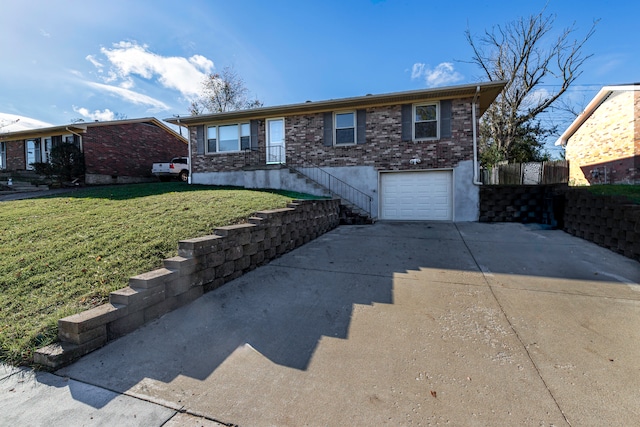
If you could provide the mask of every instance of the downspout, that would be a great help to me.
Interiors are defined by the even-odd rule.
[[[192,179],[191,152],[191,133],[189,128],[187,126],[188,140],[188,164],[187,162],[188,168],[188,184],[192,184]],[[177,123],[179,127],[180,131],[181,129],[180,119],[178,116],[177,119]]]
[[[473,99],[472,106],[472,120],[473,142],[473,165],[474,169],[473,176],[473,184],[478,186],[483,184],[479,180],[478,150],[477,147],[477,132],[476,109],[476,104],[480,91],[480,86],[476,86],[476,92]]]

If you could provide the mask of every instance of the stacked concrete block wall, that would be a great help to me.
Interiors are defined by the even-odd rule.
[[[338,226],[339,222],[339,200],[308,200],[292,202],[287,208],[258,212],[244,224],[216,228],[213,235],[179,241],[178,256],[165,260],[162,268],[130,278],[129,286],[111,293],[109,303],[58,321],[59,342],[38,350],[34,358],[35,363],[51,368],[58,368],[155,319],[198,298],[204,293],[219,287]]]
[[[590,241],[630,258],[640,261],[640,205],[630,204],[623,199],[609,196],[596,196],[585,190],[573,190],[566,193],[565,218],[564,230],[573,235]]]
[[[630,258],[640,261],[640,205],[630,204],[624,198],[594,195],[585,189],[571,189],[563,185],[541,185],[537,186],[482,186],[480,193],[480,222],[515,222],[548,224],[561,229],[573,235],[595,243]]]
[[[562,220],[561,203],[558,199],[566,189],[566,185],[502,185],[498,186],[480,186],[480,205],[479,222],[506,222],[539,223],[556,225]]]

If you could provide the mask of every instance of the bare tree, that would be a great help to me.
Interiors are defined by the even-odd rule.
[[[597,21],[593,22],[592,26],[582,39],[574,39],[576,31],[575,24],[562,30],[555,39],[551,34],[555,20],[555,15],[543,15],[544,9],[541,13],[517,20],[485,31],[483,36],[476,39],[467,28],[465,36],[473,51],[472,63],[478,65],[482,70],[485,77],[492,81],[507,81],[503,91],[484,114],[480,131],[480,145],[482,150],[491,152],[491,156],[484,156],[494,161],[514,159],[513,148],[522,142],[517,139],[525,130],[541,126],[540,122],[535,119],[542,113],[547,111],[568,89],[582,73],[582,68],[586,60],[592,56],[583,52],[584,45],[594,34]],[[556,88],[548,91],[547,86]],[[543,145],[538,139],[537,145]],[[537,143],[534,139],[529,142]]]
[[[202,84],[202,93],[200,97],[191,103],[189,112],[193,115],[199,115],[207,111],[211,113],[215,113],[260,107],[264,104],[256,98],[252,99],[249,96],[249,92],[245,85],[244,81],[232,67],[225,67],[221,73],[208,74]]]

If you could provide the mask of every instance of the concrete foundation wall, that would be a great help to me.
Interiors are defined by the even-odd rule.
[[[253,170],[222,172],[206,172],[194,173],[192,177],[192,183],[208,185],[227,185],[248,188],[254,188],[277,189],[300,192],[320,196],[330,196],[325,191],[312,183],[300,178],[285,168],[275,169]],[[454,169],[454,221],[478,221],[479,191],[478,186],[473,185],[473,161],[461,161]],[[373,166],[341,166],[337,167],[324,167],[323,170],[372,198],[371,205],[372,218],[379,217],[379,173],[385,171],[379,171]],[[315,176],[313,170],[308,168],[300,168],[302,172]]]
[[[152,177],[121,176],[104,175],[98,174],[85,174],[85,183],[89,185],[119,184],[143,183],[148,182],[156,182],[158,178]]]
[[[462,161],[454,169],[453,180],[454,178],[454,221],[460,222],[463,221],[477,221],[479,218],[479,209],[480,193],[479,186],[473,184],[474,172],[473,161]]]
[[[287,208],[258,212],[245,224],[216,228],[213,235],[180,241],[177,257],[164,260],[165,267],[130,278],[128,287],[112,292],[109,303],[84,312],[58,320],[59,342],[38,350],[34,356],[35,363],[51,368],[61,367],[121,336],[128,333],[153,320],[200,297],[203,293],[217,288],[228,282],[313,239],[338,226],[339,220],[339,204],[337,200],[307,200],[292,202]]]

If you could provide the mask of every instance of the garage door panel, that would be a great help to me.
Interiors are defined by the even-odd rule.
[[[453,220],[452,171],[425,171],[419,172],[381,173],[381,219],[407,220]]]

